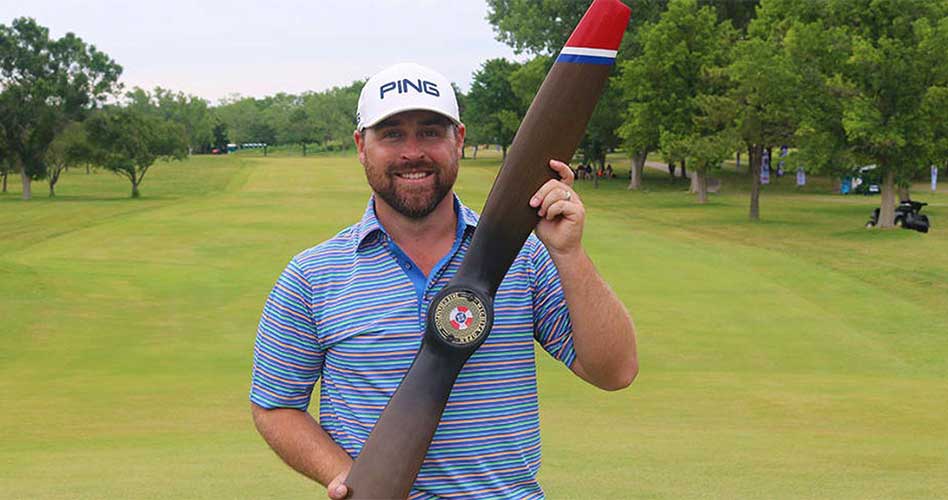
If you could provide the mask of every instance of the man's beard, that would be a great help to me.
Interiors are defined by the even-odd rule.
[[[433,212],[451,190],[456,179],[458,169],[442,168],[430,162],[414,162],[400,165],[388,165],[385,169],[373,167],[366,167],[366,173],[367,179],[372,189],[390,206],[399,213],[409,218],[416,219],[424,218]],[[429,172],[434,181],[433,186],[429,183],[419,186],[406,186],[399,182],[396,173],[421,170]]]

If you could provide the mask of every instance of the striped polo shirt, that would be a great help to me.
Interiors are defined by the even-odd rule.
[[[455,197],[458,230],[453,247],[426,277],[389,236],[376,217],[372,198],[361,221],[325,242],[294,256],[278,279],[265,304],[256,338],[250,400],[263,408],[307,409],[315,383],[320,380],[319,423],[350,456],[357,457],[373,426],[412,363],[422,339],[428,304],[455,274],[469,246],[478,216]],[[490,335],[462,368],[409,498],[463,497],[468,498],[541,498],[544,494],[535,478],[540,464],[540,438],[534,342],[569,367],[575,359],[570,321],[559,277],[547,250],[534,235],[529,237],[496,293],[494,325]]]

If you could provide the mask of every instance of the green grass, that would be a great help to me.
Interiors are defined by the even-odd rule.
[[[621,179],[577,186],[590,214],[584,241],[596,264],[635,316],[642,372],[630,390],[605,394],[586,385],[544,354],[539,356],[544,452],[541,480],[550,498],[933,498],[948,492],[948,203],[947,191],[932,194],[915,189],[935,225],[930,234],[862,229],[876,198],[832,196],[828,182],[817,179],[799,192],[787,177],[763,190],[760,223],[747,222],[746,180],[724,171],[722,192],[703,207],[695,204],[685,181],[647,170],[644,192],[629,193]],[[112,174],[71,172],[63,177],[55,199],[46,199],[43,183],[34,184],[35,200],[21,202],[18,178],[11,178],[10,193],[0,195],[0,335],[0,498],[306,498],[322,496],[320,489],[283,466],[256,434],[249,417],[247,396],[254,331],[263,299],[291,255],[326,238],[360,217],[368,195],[360,165],[349,156],[197,157],[183,163],[155,166],[142,187],[143,199],[129,200],[130,184]],[[481,208],[497,169],[497,153],[483,153],[463,166],[457,190],[468,205]],[[622,174],[629,163],[612,162]]]

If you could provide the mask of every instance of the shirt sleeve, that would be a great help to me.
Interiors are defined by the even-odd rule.
[[[531,257],[534,265],[533,309],[535,329],[534,338],[549,354],[571,368],[575,358],[575,354],[572,333],[572,325],[558,272],[545,246],[532,235],[535,244]]]
[[[321,372],[324,354],[318,342],[312,311],[313,306],[312,289],[294,257],[281,274],[266,301],[258,327],[254,350],[254,359],[250,400],[263,408],[289,408],[307,410],[313,388]]]

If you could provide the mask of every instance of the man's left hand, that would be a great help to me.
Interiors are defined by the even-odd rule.
[[[550,160],[550,167],[559,174],[560,179],[553,179],[545,183],[530,200],[530,206],[538,209],[538,214],[541,218],[535,230],[536,234],[554,257],[569,255],[581,250],[581,240],[585,217],[585,209],[577,193],[572,189],[574,174],[569,165],[557,160]]]

